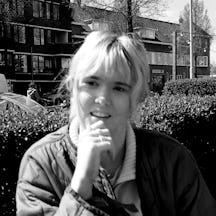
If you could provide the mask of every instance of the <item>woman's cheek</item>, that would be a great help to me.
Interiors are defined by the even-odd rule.
[[[79,119],[84,128],[90,127],[89,126],[93,123],[94,123],[92,118],[90,114],[90,113],[92,109],[94,104],[94,100],[92,96],[89,93],[85,92],[80,92],[78,99],[79,101]]]

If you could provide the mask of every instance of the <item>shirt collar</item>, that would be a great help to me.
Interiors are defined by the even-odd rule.
[[[127,181],[134,180],[136,177],[136,142],[135,135],[130,123],[128,123],[127,129],[126,142],[126,146],[125,155],[122,166],[121,166],[119,171],[116,172],[119,172],[115,174],[111,180],[112,183],[115,188],[117,185]],[[116,176],[117,174],[117,178],[116,180]]]

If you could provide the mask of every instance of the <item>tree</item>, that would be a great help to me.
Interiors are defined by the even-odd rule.
[[[193,0],[193,4],[192,8],[193,14],[193,22],[195,25],[199,27],[206,32],[210,34],[211,34],[211,29],[212,29],[210,20],[208,15],[208,11],[209,10],[205,9],[204,2],[203,0]],[[189,3],[187,3],[184,8],[180,16],[180,20],[182,23],[185,29],[189,31],[190,15],[190,7]]]
[[[203,48],[200,43],[200,41],[202,41],[206,38],[210,37],[212,30],[212,28],[210,20],[208,15],[208,11],[209,10],[205,9],[204,2],[203,0],[193,0],[192,8],[193,20],[193,31],[194,51],[196,53],[200,52],[200,48]],[[190,24],[190,7],[189,3],[187,3],[184,8],[180,16],[179,21],[181,25],[181,29],[182,33],[180,38],[180,42],[187,46],[189,45],[189,40],[190,36],[189,32]]]
[[[211,23],[209,18],[207,9],[205,9],[204,2],[203,0],[193,0],[192,3],[192,12],[193,18],[192,16],[193,22],[193,51],[195,67],[196,66],[198,62],[198,56],[208,55],[211,38],[210,36],[212,31]],[[189,58],[190,46],[189,48],[190,42],[190,5],[191,4],[187,3],[184,8],[180,15],[179,20],[181,33],[179,34],[178,35],[178,42],[177,55],[181,57],[188,57],[186,61],[190,64]],[[196,71],[194,71],[195,73],[195,78],[196,76]]]
[[[165,10],[166,0],[110,0],[80,0],[72,1],[72,2],[76,2],[79,6],[84,8],[86,5],[95,7],[103,9],[117,13],[120,18],[121,16],[120,20],[116,20],[115,22],[121,22],[120,25],[122,25],[123,30],[122,28],[121,30],[129,32],[133,32],[133,26],[136,21],[136,16],[141,15],[146,17],[155,16],[160,14]]]

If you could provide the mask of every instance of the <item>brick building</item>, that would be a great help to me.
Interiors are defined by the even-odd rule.
[[[83,33],[85,30],[83,26],[72,19],[72,11],[69,5],[70,0],[42,0],[25,0],[16,8],[17,16],[6,22],[0,22],[0,73],[3,73],[12,86],[14,92],[18,93],[25,94],[29,83],[33,81],[38,85],[39,89],[44,92],[48,91],[57,85],[62,74],[67,70],[69,61],[72,55],[77,48],[84,37]]]
[[[67,69],[69,60],[82,41],[88,31],[95,30],[103,30],[126,31],[126,19],[119,13],[87,6],[81,8],[73,4],[69,6],[70,0],[24,0],[30,3],[21,5],[17,9],[19,17],[6,23],[0,22],[0,73],[3,73],[13,86],[13,92],[25,94],[29,83],[33,81],[38,84],[43,92],[48,91],[53,88],[58,84],[61,77]],[[157,89],[161,89],[166,81],[172,79],[173,75],[173,67],[174,57],[173,53],[174,47],[174,41],[176,41],[176,59],[176,71],[175,75],[176,79],[189,78],[189,43],[182,44],[180,39],[184,36],[180,24],[167,22],[141,17],[135,17],[133,21],[134,31],[138,33],[142,37],[148,56],[148,60],[150,67],[150,83],[152,88]],[[205,36],[196,41],[196,51],[194,56],[196,64],[195,71],[196,77],[209,76],[210,72],[210,38],[208,34],[201,29],[195,29],[200,34]]]

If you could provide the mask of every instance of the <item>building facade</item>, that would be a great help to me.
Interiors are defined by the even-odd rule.
[[[15,11],[17,16],[11,17],[9,21],[0,20],[0,73],[4,74],[12,87],[13,91],[17,93],[26,94],[26,91],[30,82],[37,84],[41,92],[49,91],[58,86],[61,77],[68,69],[70,59],[84,37],[82,33],[84,30],[83,26],[73,20],[72,15],[72,11],[69,5],[70,1],[60,0],[24,0],[16,7],[12,6]],[[17,0],[13,0],[13,3],[16,4]]]
[[[133,23],[134,31],[140,35],[147,51],[147,56],[150,69],[150,85],[152,89],[159,90],[163,88],[165,82],[174,78],[179,79],[190,78],[190,68],[189,43],[187,40],[189,33],[182,30],[181,24],[167,22],[141,17],[133,17]],[[92,30],[101,30],[127,31],[127,25],[125,17],[123,17],[121,13],[117,13],[112,11],[86,6],[85,8],[85,12],[75,9],[79,14],[80,21],[85,23]],[[210,75],[210,38],[208,34],[200,28],[196,27],[196,35],[202,36],[197,39],[194,45],[195,48],[194,53],[194,58],[195,66],[194,77],[204,77]]]
[[[0,21],[0,73],[3,73],[9,81],[14,92],[25,94],[30,82],[34,82],[40,87],[42,92],[50,91],[58,85],[62,76],[68,69],[69,65],[69,61],[75,51],[80,45],[88,32],[94,30],[98,30],[127,31],[127,25],[125,17],[121,16],[121,13],[116,13],[112,11],[86,6],[83,8],[79,7],[74,4],[70,5],[70,0],[22,0],[23,4],[14,7],[17,15],[6,22]],[[182,31],[180,24],[167,22],[141,17],[134,17],[133,21],[134,31],[140,35],[147,51],[148,62],[150,66],[150,85],[152,89],[159,91],[163,87],[165,82],[173,78],[178,79],[189,78],[189,69],[190,65],[189,50],[189,42],[184,39],[184,34],[189,34]],[[200,77],[209,76],[210,72],[210,38],[208,34],[201,29],[196,28],[197,33],[204,36],[196,40],[194,56],[195,68],[195,77]],[[19,0],[12,0],[16,6]]]

